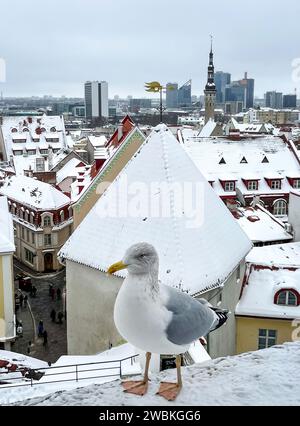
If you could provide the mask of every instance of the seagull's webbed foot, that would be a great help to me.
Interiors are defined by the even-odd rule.
[[[157,393],[159,395],[163,397],[169,401],[174,401],[180,392],[182,387],[182,385],[177,383],[165,382],[161,382],[160,385],[160,387]]]
[[[128,381],[122,382],[122,385],[124,389],[124,392],[142,396],[147,393],[148,387],[148,381],[143,380],[141,381]]]

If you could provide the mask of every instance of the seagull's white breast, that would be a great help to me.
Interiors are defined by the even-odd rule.
[[[128,274],[121,287],[116,300],[114,310],[114,318],[115,324],[120,334],[130,343],[143,351],[162,354],[177,354],[185,352],[190,345],[180,346],[174,344],[167,339],[166,330],[173,314],[164,307],[164,294],[151,293],[151,285],[138,275],[134,275]]]

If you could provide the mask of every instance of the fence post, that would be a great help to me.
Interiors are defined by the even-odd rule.
[[[120,360],[120,377],[122,380],[122,360]]]
[[[78,365],[76,365],[76,382],[78,382]]]
[[[31,375],[31,388],[33,385],[33,380]]]

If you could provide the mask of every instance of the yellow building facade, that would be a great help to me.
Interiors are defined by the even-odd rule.
[[[294,340],[293,339],[293,334],[297,332],[296,327],[296,321],[277,319],[271,318],[249,317],[236,316],[236,352],[237,354],[245,352],[258,350],[259,346],[260,330],[276,330],[276,337],[275,344],[280,344]]]

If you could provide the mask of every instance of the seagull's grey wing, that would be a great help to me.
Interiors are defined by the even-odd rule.
[[[166,293],[166,307],[172,314],[171,320],[167,327],[166,332],[168,340],[177,345],[185,345],[191,343],[200,337],[206,335],[210,330],[215,320],[215,314],[203,301],[199,301],[184,293],[178,291],[168,286],[164,286]]]

